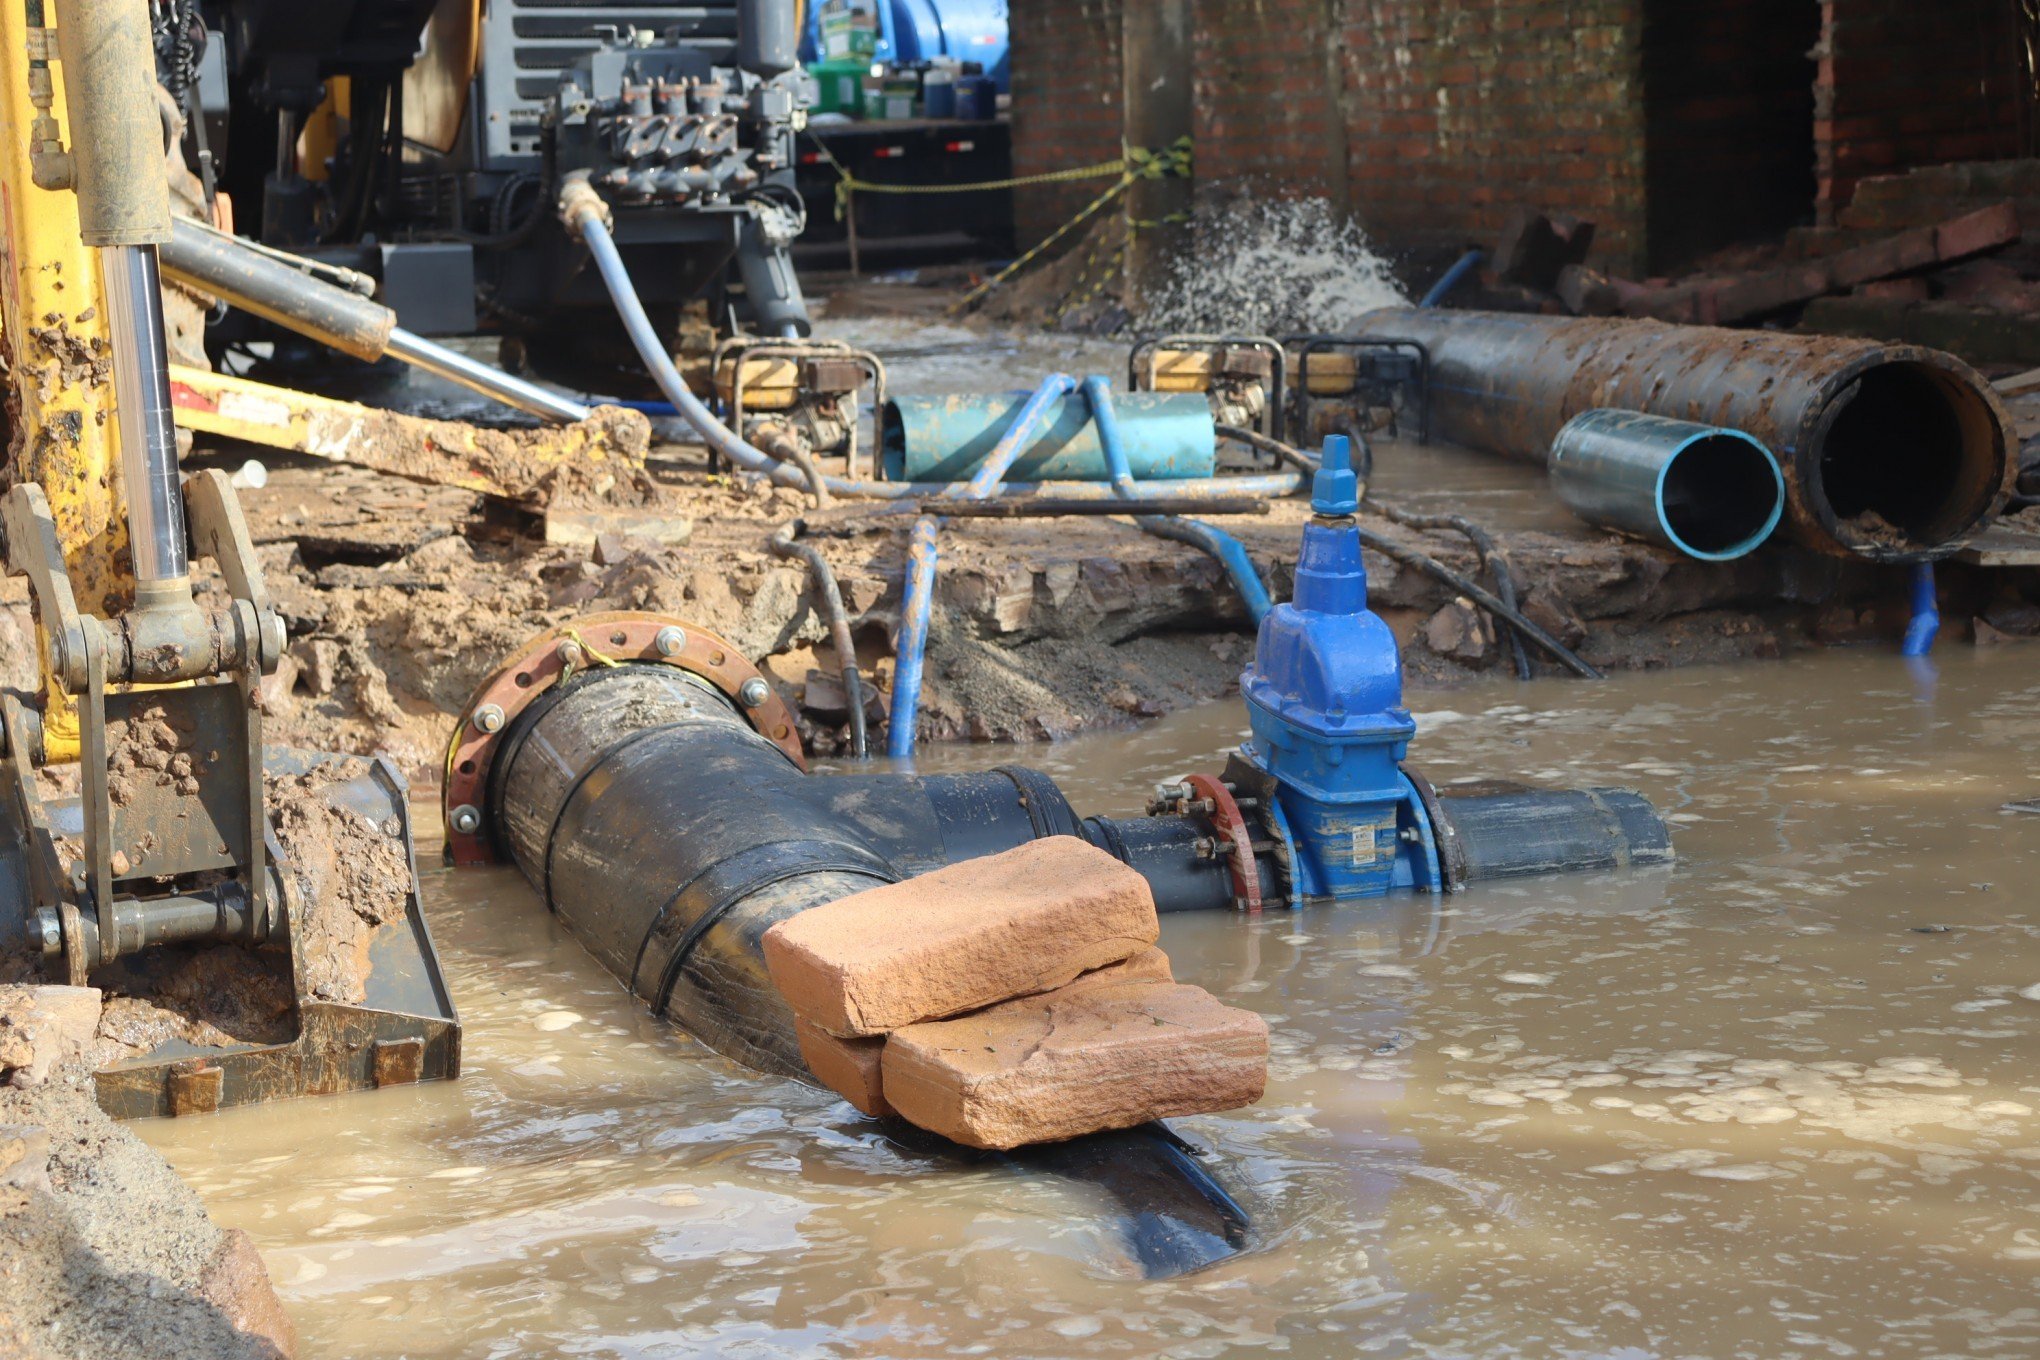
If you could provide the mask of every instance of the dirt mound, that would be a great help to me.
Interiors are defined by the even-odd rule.
[[[312,999],[351,1004],[364,999],[369,950],[379,929],[404,918],[412,885],[411,863],[402,837],[403,823],[393,816],[386,824],[340,808],[323,795],[330,786],[359,776],[368,768],[365,760],[326,762],[307,774],[266,777],[269,813],[299,897],[299,954],[305,959],[306,983]]]

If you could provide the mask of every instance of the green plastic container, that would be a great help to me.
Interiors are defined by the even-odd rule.
[[[829,60],[869,61],[875,56],[878,31],[876,15],[870,11],[834,9],[823,13],[820,18],[820,34],[823,56]]]
[[[817,82],[818,96],[814,111],[845,114],[855,118],[862,113],[863,80],[870,63],[851,60],[825,60],[809,64],[807,71]]]

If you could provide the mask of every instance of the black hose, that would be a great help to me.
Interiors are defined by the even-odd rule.
[[[1469,598],[1540,646],[1581,677],[1591,679],[1605,679],[1604,674],[1579,657],[1544,629],[1476,583],[1433,558],[1361,527],[1358,532],[1363,545],[1404,564],[1425,572]]]
[[[1317,465],[1316,460],[1287,444],[1259,432],[1235,426],[1217,425],[1213,428],[1218,436],[1268,453],[1279,461],[1287,462],[1305,472],[1315,472]]]
[[[869,758],[863,689],[846,610],[837,580],[824,556],[812,545],[798,541],[805,526],[798,518],[781,526],[770,538],[770,548],[778,558],[804,561],[822,609],[839,662],[839,679],[846,698],[852,757],[861,760]]]
[[[796,467],[805,478],[817,509],[826,508],[835,503],[826,478],[810,451],[797,436],[776,423],[764,427],[754,445],[776,460]]]
[[[1484,528],[1464,516],[1455,514],[1424,514],[1392,505],[1373,503],[1370,508],[1395,523],[1415,529],[1452,529],[1464,535],[1473,545],[1485,569],[1493,580],[1497,597],[1512,610],[1518,608],[1519,588],[1512,567],[1491,536]],[[1526,681],[1533,676],[1521,633],[1511,628],[1509,638],[1518,679]]]

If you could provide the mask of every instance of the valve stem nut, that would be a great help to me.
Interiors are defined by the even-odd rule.
[[[739,702],[745,709],[757,709],[766,703],[771,694],[770,685],[761,677],[755,676],[743,682],[739,688],[737,696]]]
[[[456,833],[464,835],[474,835],[481,827],[481,814],[477,808],[469,804],[464,804],[454,808],[449,817],[449,824]]]

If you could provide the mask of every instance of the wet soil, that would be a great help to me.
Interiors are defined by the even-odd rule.
[[[370,949],[379,931],[404,919],[413,887],[410,857],[399,818],[384,824],[339,807],[321,793],[327,787],[358,776],[367,766],[360,760],[326,761],[303,775],[269,775],[266,782],[270,818],[291,873],[298,902],[297,920],[304,936],[298,947],[305,969],[306,999],[351,1004],[364,999]]]

